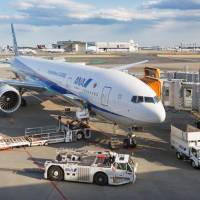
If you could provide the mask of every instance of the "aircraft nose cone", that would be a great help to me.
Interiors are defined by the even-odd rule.
[[[146,117],[148,117],[147,121],[149,122],[147,123],[159,123],[164,122],[164,121],[166,117],[166,113],[164,108],[161,102],[158,103],[153,105],[149,105],[146,113]]]
[[[164,109],[162,110],[161,111],[157,113],[158,123],[164,122],[166,117],[166,113]]]
[[[164,122],[166,117],[166,113],[164,108],[162,104],[163,103],[159,103],[160,105],[156,108],[152,114],[152,121],[155,123],[159,123]]]

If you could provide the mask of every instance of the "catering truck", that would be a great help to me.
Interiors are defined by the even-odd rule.
[[[188,125],[186,131],[183,131],[173,126],[171,126],[171,130],[170,139],[171,145],[176,151],[176,155],[178,159],[186,159],[191,161],[191,164],[193,168],[200,168],[200,129],[198,129],[190,125]]]
[[[89,151],[81,152],[75,151],[71,152],[59,153],[54,161],[46,161],[44,167],[45,171],[44,174],[44,178],[49,179],[55,181],[72,181],[90,183],[94,183],[98,185],[120,185],[128,183],[133,183],[136,179],[136,170],[137,166],[130,155],[126,154],[118,154],[114,152],[93,152]]]

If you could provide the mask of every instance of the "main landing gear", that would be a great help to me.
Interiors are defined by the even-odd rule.
[[[21,107],[26,107],[27,106],[27,102],[23,97],[21,100]]]

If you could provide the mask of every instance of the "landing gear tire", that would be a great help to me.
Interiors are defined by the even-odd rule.
[[[62,169],[58,166],[51,166],[48,171],[48,178],[53,181],[60,181],[64,180],[64,174]]]
[[[129,146],[129,141],[126,137],[126,139],[124,139],[123,143],[123,147],[126,148],[130,147]]]
[[[184,157],[180,154],[182,153],[177,152],[176,155],[177,159],[182,160],[183,158]]]
[[[27,105],[27,103],[25,99],[23,97],[21,100],[21,107],[26,107]]]
[[[130,148],[128,147],[135,148],[137,145],[136,140],[132,139],[130,139],[126,138],[125,140],[124,138],[123,145],[124,148]]]
[[[191,160],[191,166],[195,169],[197,169],[198,168],[193,160]]]
[[[108,185],[108,178],[106,174],[102,173],[97,173],[94,178],[94,183],[101,186]]]
[[[84,135],[82,131],[78,131],[77,134],[77,140],[81,140],[84,139]]]
[[[48,142],[45,142],[43,146],[48,146]]]

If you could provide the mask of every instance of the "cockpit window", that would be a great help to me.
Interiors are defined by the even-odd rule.
[[[138,96],[138,103],[142,103],[144,100],[143,96]]]
[[[142,96],[133,96],[131,100],[133,103],[140,103],[144,102],[144,97]]]
[[[157,96],[153,97],[149,97],[137,96],[133,96],[131,100],[133,103],[143,103],[141,102],[150,103],[158,103],[160,100]]]
[[[154,103],[154,98],[152,97],[144,97],[145,102],[148,103]]]
[[[158,103],[160,100],[160,98],[156,96],[154,98],[154,103]]]
[[[137,96],[133,96],[131,100],[133,103],[137,103]]]

